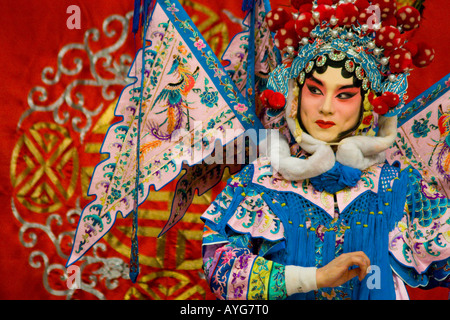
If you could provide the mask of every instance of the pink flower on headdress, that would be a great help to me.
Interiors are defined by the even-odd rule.
[[[206,47],[206,44],[202,41],[204,40],[201,39],[197,40],[194,44],[194,45],[198,50],[200,50]]]
[[[247,111],[248,109],[246,105],[241,103],[238,103],[235,108],[239,113],[242,113]]]

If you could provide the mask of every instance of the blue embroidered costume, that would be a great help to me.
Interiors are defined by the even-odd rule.
[[[449,286],[448,276],[450,272],[450,213],[447,199],[423,182],[417,172],[410,168],[400,171],[399,167],[383,164],[374,166],[364,171],[358,185],[336,192],[336,210],[332,194],[316,191],[308,180],[293,182],[284,180],[276,173],[272,174],[268,159],[259,159],[228,181],[227,186],[211,205],[201,218],[205,221],[203,245],[205,273],[213,291],[219,299],[389,299],[404,298],[406,293],[403,282],[413,286],[433,287],[438,285]],[[322,289],[287,296],[284,271],[286,265],[297,265],[305,267],[322,267],[342,253],[362,250],[371,259],[372,273],[361,282],[356,278],[339,287]]]

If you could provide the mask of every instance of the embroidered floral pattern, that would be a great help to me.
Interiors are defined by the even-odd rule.
[[[244,233],[250,233],[254,238],[261,237],[274,241],[284,238],[284,230],[280,221],[266,205],[262,199],[260,194],[256,194],[254,195],[247,195],[240,205],[237,209],[235,215],[228,220],[228,225],[236,231]]]
[[[411,128],[412,132],[411,132],[415,138],[426,137],[430,131],[429,126],[428,128],[429,119],[425,119],[423,118],[419,120],[414,120],[414,123],[412,127]]]
[[[249,298],[253,300],[267,300],[268,296],[268,291],[270,276],[270,272],[273,266],[273,262],[259,257],[255,260],[249,283]]]
[[[408,170],[411,191],[408,195],[405,207],[406,214],[398,224],[395,232],[392,233],[390,239],[390,248],[394,255],[402,265],[398,267],[400,272],[404,272],[406,266],[414,268],[418,272],[422,272],[430,266],[436,260],[448,259],[450,244],[450,239],[447,235],[450,229],[449,208],[448,200],[442,195],[432,186],[423,181],[417,171],[410,168]],[[415,279],[416,276],[408,272],[410,280]],[[423,281],[429,281],[424,278]]]
[[[230,284],[230,288],[231,292],[229,294],[235,299],[246,299],[247,284],[247,280],[250,272],[251,267],[251,263],[255,259],[249,254],[244,254],[237,259],[235,263],[235,267],[232,273],[232,279]]]
[[[205,77],[204,86],[204,91],[199,95],[201,104],[205,105],[209,108],[217,107],[217,102],[219,101],[219,97],[218,92],[213,88],[215,87],[208,86],[209,82],[210,81],[206,78]],[[198,89],[194,89],[198,92],[200,90]]]
[[[197,40],[194,44],[194,45],[198,50],[200,50],[206,47],[206,44],[202,41],[204,40],[201,39]]]

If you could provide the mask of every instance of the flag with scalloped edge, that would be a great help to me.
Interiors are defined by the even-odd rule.
[[[128,75],[134,82],[123,89],[114,113],[123,119],[109,128],[101,148],[101,153],[109,154],[108,158],[95,167],[87,195],[94,195],[95,199],[83,209],[76,231],[71,254],[65,266],[71,265],[78,260],[111,229],[119,212],[124,218],[148,197],[150,185],[158,190],[177,177],[185,163],[192,166],[211,155],[217,140],[224,146],[233,141],[247,129],[261,130],[262,125],[240,91],[182,7],[177,1],[157,0],[146,29],[144,46],[137,54]],[[136,150],[140,150],[138,159]]]

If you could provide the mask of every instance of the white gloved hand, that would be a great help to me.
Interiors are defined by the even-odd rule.
[[[303,267],[291,265],[287,265],[285,268],[285,279],[287,295],[289,296],[296,293],[305,293],[313,290],[317,290],[316,275],[317,267]]]

